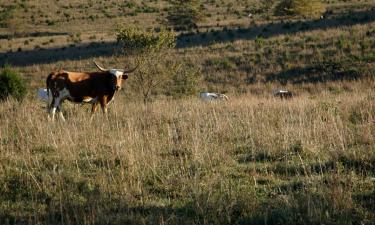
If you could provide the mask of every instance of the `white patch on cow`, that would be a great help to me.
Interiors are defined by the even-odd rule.
[[[109,70],[109,72],[118,78],[124,74],[124,72],[120,70],[116,69],[113,69]]]
[[[96,103],[98,101],[98,97],[94,98],[87,98],[82,101],[85,103]]]

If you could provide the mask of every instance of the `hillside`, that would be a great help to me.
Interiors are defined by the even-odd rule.
[[[177,47],[173,59],[184,60],[201,67],[205,86],[223,91],[237,91],[239,86],[245,91],[249,89],[249,85],[260,82],[293,83],[306,83],[322,81],[355,79],[370,76],[374,71],[374,54],[375,32],[374,28],[375,12],[375,5],[369,1],[329,1],[323,20],[311,20],[299,18],[282,18],[273,16],[270,11],[260,11],[257,1],[245,1],[234,4],[230,1],[218,3],[208,1],[201,6],[205,9],[205,17],[195,32],[179,34],[177,41]],[[98,58],[106,65],[111,65],[115,62],[132,60],[125,58],[119,61],[121,47],[116,42],[116,28],[130,25],[148,28],[159,27],[168,4],[162,1],[150,2],[137,2],[126,4],[116,1],[76,1],[58,1],[40,5],[37,1],[5,2],[1,8],[10,10],[7,24],[1,28],[0,51],[0,59],[3,63],[7,62],[13,65],[34,82],[46,76],[49,71],[60,67],[70,70],[86,70],[93,67],[91,60]],[[251,17],[247,17],[247,12],[258,12]],[[236,86],[236,90],[230,88]]]
[[[124,87],[109,106],[108,117],[98,112],[90,122],[90,106],[64,103],[65,123],[59,120],[52,122],[47,119],[45,103],[37,99],[36,89],[44,86],[47,75],[54,70],[96,71],[93,60],[108,68],[131,68],[138,63],[137,55],[124,53],[116,38],[117,29],[123,27],[137,27],[143,30],[160,30],[171,1],[151,0],[118,1],[112,0],[55,0],[51,1],[31,0],[2,0],[0,4],[0,66],[7,64],[25,79],[28,87],[28,96],[21,102],[11,98],[0,102],[0,224],[302,224],[373,224],[375,220],[375,96],[375,2],[370,0],[325,0],[326,11],[320,19],[311,19],[300,16],[275,16],[272,9],[263,7],[266,1],[201,0],[203,18],[194,30],[176,32],[176,47],[154,59],[162,69],[169,65],[178,65],[182,74],[193,73],[195,80],[188,84],[192,91],[187,94],[175,94],[182,82],[170,79],[152,90],[150,100],[144,104],[136,77],[142,75],[139,67],[125,82]],[[229,101],[205,102],[196,97],[201,90],[227,93]],[[288,89],[296,93],[291,100],[282,100],[271,95],[278,88]],[[154,76],[173,76],[173,72],[167,70]]]

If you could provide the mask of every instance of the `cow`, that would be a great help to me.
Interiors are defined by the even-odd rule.
[[[203,100],[207,101],[222,100],[229,100],[229,99],[226,95],[218,93],[202,92],[199,95],[199,97]]]
[[[294,97],[294,93],[290,91],[286,90],[278,89],[279,90],[275,90],[273,93],[274,97],[278,97],[282,99],[289,99]]]
[[[62,120],[66,121],[61,111],[61,105],[65,99],[75,103],[89,103],[92,105],[91,112],[91,120],[99,103],[104,114],[107,114],[107,106],[110,101],[113,100],[114,94],[121,89],[122,80],[126,80],[128,78],[128,74],[136,70],[137,66],[134,68],[129,70],[115,69],[106,69],[100,66],[94,61],[95,66],[101,71],[95,72],[70,72],[62,70],[50,73],[46,80],[47,91],[49,102],[47,108],[47,110],[53,121],[57,110]]]

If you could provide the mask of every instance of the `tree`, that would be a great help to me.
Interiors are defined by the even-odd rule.
[[[202,18],[201,8],[200,8],[199,4],[199,0],[174,0],[172,1],[172,5],[168,10],[168,11],[166,19],[166,25],[169,26],[173,27],[175,31],[191,30],[197,28],[197,24]]]
[[[278,15],[299,15],[311,18],[317,18],[321,16],[325,11],[325,7],[321,0],[281,0],[277,5],[275,9],[275,14]]]
[[[153,92],[171,79],[174,69],[176,66],[171,63],[167,63],[167,59],[173,57],[169,57],[170,51],[175,45],[175,38],[174,33],[163,29],[159,32],[153,31],[144,31],[134,28],[124,28],[117,31],[117,40],[121,43],[126,54],[134,56],[139,65],[139,66],[130,82],[130,85],[141,93],[144,103],[147,103],[150,99]]]
[[[199,84],[202,78],[201,69],[195,65],[193,64],[187,64],[177,63],[173,70],[173,74],[170,81],[165,89],[167,93],[166,94],[174,97],[175,98],[183,98],[181,97],[192,95],[196,93],[199,86]]]

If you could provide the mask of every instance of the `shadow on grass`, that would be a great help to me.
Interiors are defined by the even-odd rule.
[[[25,37],[29,38],[36,37],[41,37],[56,36],[63,35],[67,35],[70,33],[62,32],[50,32],[44,31],[46,32],[39,32],[25,33],[7,34],[0,35],[0,40],[3,39],[21,38]]]
[[[326,29],[338,27],[369,23],[375,21],[375,12],[373,8],[372,10],[347,13],[348,14],[331,15],[325,19],[290,22],[280,21],[282,22],[258,25],[253,25],[247,28],[229,29],[217,30],[199,33],[182,35],[178,38],[177,45],[178,48],[182,48],[198,46],[206,46],[215,43],[231,42],[237,40],[252,40],[258,37],[267,38],[284,34],[295,34],[302,31],[308,31],[322,29]]]
[[[142,197],[117,189],[113,191],[105,191],[86,177],[77,177],[73,175],[59,175],[54,178],[49,174],[42,174],[32,177],[25,173],[13,172],[6,175],[5,179],[0,180],[0,224],[7,224],[229,224],[340,224],[344,221],[350,221],[356,224],[363,219],[364,215],[359,214],[351,207],[340,209],[334,208],[333,200],[325,195],[324,191],[314,191],[304,190],[302,183],[297,182],[282,196],[269,196],[269,191],[262,194],[254,192],[249,189],[220,190],[220,186],[213,190],[204,189],[201,193],[190,193],[188,199],[170,199],[164,204],[153,204],[149,201],[143,202]],[[373,196],[372,194],[358,196],[358,200],[370,206]],[[148,198],[157,198],[149,192]],[[43,182],[43,187],[37,184]]]
[[[43,48],[31,50],[12,52],[4,53],[0,53],[0,66],[3,66],[6,62],[14,66],[27,66],[35,64],[44,63],[54,63],[58,61],[65,60],[78,60],[85,59],[93,57],[105,56],[109,56],[114,55],[118,53],[119,47],[115,42],[100,42],[96,43],[85,44],[75,45],[71,45],[66,47],[43,49]]]
[[[288,70],[284,70],[279,73],[272,74],[266,75],[266,82],[278,81],[282,84],[291,83],[295,84],[308,83],[330,82],[331,81],[356,80],[364,77],[367,73],[364,69],[368,67],[363,66],[364,60],[360,59],[352,59],[354,60],[336,61],[330,61],[315,63],[315,65],[304,67],[296,67]],[[368,59],[369,62],[374,62],[375,58],[373,57]]]
[[[327,161],[322,163],[311,163],[307,165],[301,165],[300,163],[288,164],[284,162],[279,162],[274,165],[270,170],[277,174],[287,176],[293,176],[302,175],[302,176],[314,174],[322,174],[331,172],[339,170],[339,167],[342,167],[343,170],[348,172],[350,171],[354,171],[359,174],[366,175],[364,176],[374,175],[375,167],[375,159],[361,160],[352,159],[345,156],[340,156],[336,161],[332,160]]]

